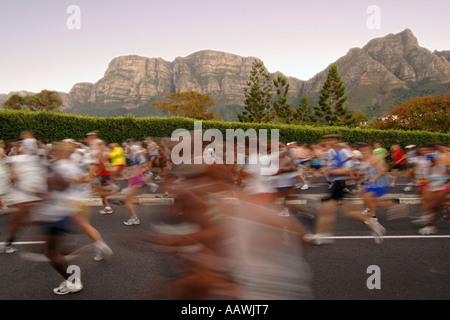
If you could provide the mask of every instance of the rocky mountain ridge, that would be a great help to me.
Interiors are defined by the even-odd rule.
[[[203,94],[208,94],[215,101],[217,110],[228,120],[236,120],[236,113],[243,108],[244,90],[255,57],[243,57],[233,54],[209,50],[203,50],[184,57],[178,57],[170,62],[160,58],[151,58],[134,55],[123,56],[115,58],[110,62],[102,78],[95,83],[84,82],[75,84],[69,93],[60,93],[63,103],[62,110],[72,113],[92,114],[94,110],[101,110],[106,115],[110,115],[113,110],[122,114],[141,112],[137,115],[153,115],[149,102],[160,99],[165,93],[180,92],[194,90]],[[335,64],[346,88],[346,92],[349,97],[347,104],[352,111],[362,111],[370,116],[381,116],[403,99],[424,88],[432,93],[439,91],[450,90],[450,51],[432,51],[419,46],[418,40],[411,30],[407,29],[399,33],[373,39],[361,48],[351,48],[348,53],[308,80],[302,80],[292,77],[287,77],[290,84],[289,101],[294,108],[302,95],[309,97],[312,104],[316,103],[330,66]],[[6,100],[4,95],[0,95],[0,102]],[[273,76],[281,72],[274,72]]]

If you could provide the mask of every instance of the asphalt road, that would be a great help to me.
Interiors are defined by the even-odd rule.
[[[375,244],[367,228],[359,222],[343,218],[339,213],[335,229],[336,241],[331,245],[316,247],[307,247],[304,252],[305,258],[312,271],[311,287],[314,300],[450,300],[450,224],[448,220],[441,220],[438,225],[438,233],[436,237],[419,236],[417,226],[413,225],[408,217],[387,222],[382,212],[378,215],[380,223],[386,227],[387,233],[383,243]],[[109,260],[94,262],[92,248],[88,247],[69,263],[80,266],[84,289],[80,292],[62,297],[53,294],[52,289],[60,283],[61,278],[47,262],[28,261],[20,253],[41,251],[42,229],[37,226],[27,226],[21,232],[17,240],[18,252],[11,254],[0,254],[0,300],[157,300],[162,298],[161,291],[167,282],[176,277],[171,256],[155,250],[145,238],[152,226],[167,209],[168,205],[140,205],[137,210],[141,220],[140,226],[126,226],[122,223],[130,216],[124,206],[116,204],[114,213],[110,215],[99,215],[100,206],[92,206],[92,223],[101,233],[115,253]],[[67,242],[75,246],[89,245],[90,241],[87,236],[79,231],[75,231],[66,237]],[[298,213],[295,208],[306,208],[301,204],[294,204],[293,215],[309,229],[314,230],[314,219]],[[368,288],[368,280],[372,275],[371,266],[378,267],[378,288]],[[0,216],[0,237],[6,238],[7,216]],[[357,203],[346,203],[338,209],[363,208]],[[410,204],[410,216],[418,214],[417,205]],[[309,200],[315,193],[310,190],[302,194]],[[314,208],[308,207],[309,212],[314,213]]]

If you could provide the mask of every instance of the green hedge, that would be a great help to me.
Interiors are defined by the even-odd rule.
[[[24,111],[0,110],[0,139],[7,141],[19,138],[19,132],[26,130],[30,130],[34,132],[36,139],[58,141],[67,138],[84,139],[86,133],[95,130],[99,132],[102,138],[108,142],[122,142],[129,138],[142,140],[146,137],[170,137],[174,129],[183,128],[189,130],[194,129],[194,119],[175,117],[162,118],[158,117],[144,118],[136,118],[131,116],[123,117],[93,117],[74,115],[59,112],[39,111],[41,112]],[[450,134],[435,133],[420,131],[385,130],[365,129],[357,129],[342,127],[317,127],[275,124],[262,124],[215,121],[202,121],[202,129],[217,128],[225,134],[226,129],[240,129],[246,130],[250,128],[259,129],[267,129],[270,135],[270,129],[279,129],[280,140],[284,142],[297,141],[303,143],[311,143],[318,142],[326,134],[340,134],[345,142],[355,143],[361,141],[371,143],[379,141],[386,147],[398,142],[403,146],[410,144],[420,145],[430,142],[438,142],[450,144]]]

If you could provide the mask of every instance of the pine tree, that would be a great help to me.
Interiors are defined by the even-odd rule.
[[[313,109],[310,104],[309,100],[305,95],[300,99],[298,107],[295,110],[295,119],[298,124],[312,124],[318,122],[318,119],[313,115],[312,110]]]
[[[290,85],[287,81],[287,78],[281,75],[277,76],[279,77],[273,79],[273,83],[275,88],[276,88],[277,98],[273,103],[274,116],[278,122],[285,123],[289,123],[293,120],[294,110],[290,106],[290,105],[287,101],[287,95],[289,91]]]
[[[319,107],[314,107],[315,111],[315,115],[325,123],[329,125],[337,125],[347,118],[348,108],[343,106],[349,96],[345,96],[345,87],[338,73],[337,66],[333,65],[330,69],[326,80],[321,91],[321,94],[319,98]]]
[[[252,65],[252,68],[247,85],[244,89],[245,97],[244,103],[245,105],[245,109],[242,113],[237,115],[240,122],[269,122],[272,114],[270,111],[271,105],[271,101],[273,94],[271,93],[272,87],[272,81],[269,73],[260,59],[255,59]]]

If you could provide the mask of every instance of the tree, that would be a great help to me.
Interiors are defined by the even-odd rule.
[[[203,120],[209,120],[213,119],[217,120],[221,120],[221,116],[216,112],[207,111],[208,109],[216,105],[210,96],[201,94],[195,91],[190,91],[188,92],[172,93],[166,94],[164,100],[152,102],[151,105],[155,106],[159,109],[165,112],[169,112],[176,116],[180,116],[185,117]]]
[[[13,94],[15,95],[10,96],[7,101],[5,101],[3,105],[4,105],[5,109],[18,110],[22,109],[25,105],[24,100],[25,99],[17,94]]]
[[[294,114],[294,110],[290,106],[290,105],[287,101],[287,95],[289,91],[290,85],[287,81],[286,77],[279,75],[278,77],[273,79],[273,83],[277,93],[277,99],[273,103],[274,118],[276,119],[276,122],[286,123],[290,123],[293,119]]]
[[[389,129],[412,130],[421,130],[435,132],[449,133],[450,113],[450,92],[445,95],[440,97],[431,96],[417,97],[411,99],[396,107],[390,112],[388,116],[379,121],[373,126],[378,129]]]
[[[300,100],[298,105],[296,109],[295,110],[294,117],[295,121],[299,124],[313,124],[319,121],[318,120],[312,113],[313,108],[311,106],[308,98],[304,95]]]
[[[271,101],[273,94],[271,93],[272,89],[272,81],[269,73],[260,59],[255,59],[252,65],[251,73],[247,82],[247,87],[244,88],[245,100],[244,99],[245,109],[242,113],[237,115],[240,122],[269,122],[272,115],[270,111],[271,105]]]
[[[337,125],[342,122],[347,116],[348,108],[343,106],[348,97],[345,94],[345,87],[338,73],[337,66],[333,64],[329,70],[327,78],[323,86],[319,100],[319,107],[314,107],[315,111],[315,115],[325,123],[329,125]]]
[[[53,110],[57,109],[58,107],[62,105],[62,101],[59,95],[56,91],[43,90],[39,93],[22,97],[16,94],[12,95],[4,104],[5,109],[10,109],[14,110],[27,109],[34,111],[38,111]]]
[[[368,126],[367,122],[368,124],[369,118],[362,112],[359,111],[351,113],[343,120],[342,124],[343,126],[352,127],[364,127]]]

